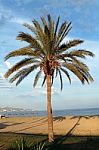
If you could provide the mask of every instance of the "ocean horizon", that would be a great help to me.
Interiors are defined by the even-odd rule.
[[[99,108],[85,108],[81,109],[71,109],[57,110],[53,110],[53,116],[57,117],[58,116],[85,116],[89,115],[87,116],[99,115]],[[22,109],[18,109],[20,110],[11,110],[13,111],[9,110],[11,111],[8,110],[0,111],[0,115],[5,115],[7,117],[20,117],[24,116],[22,117],[37,116],[47,116],[47,111],[42,111],[44,110],[40,111],[28,110]]]

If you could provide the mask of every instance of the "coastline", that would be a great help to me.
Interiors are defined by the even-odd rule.
[[[42,117],[45,116],[46,118],[47,114],[47,110],[35,110],[18,108],[14,108],[10,107],[12,108],[8,108],[4,107],[6,108],[0,108],[0,115],[5,115],[7,117],[34,117],[32,116],[36,117],[34,116],[38,117]],[[57,116],[55,117],[61,116],[65,116],[63,117],[68,116],[84,116],[88,115],[90,116],[99,115],[99,108],[84,108],[80,109],[80,108],[78,109],[67,109],[53,110],[53,116]]]
[[[66,135],[89,136],[99,136],[99,117],[98,115],[94,115],[92,116],[61,116],[55,117],[53,118],[54,134],[57,135]],[[18,133],[35,134],[46,134],[48,133],[47,118],[48,117],[10,117],[8,118],[4,118],[0,119],[0,132],[9,132]]]

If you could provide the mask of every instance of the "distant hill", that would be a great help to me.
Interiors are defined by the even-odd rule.
[[[0,107],[0,112],[6,112],[19,111],[26,111],[26,109],[19,108],[7,107],[2,107],[1,109]]]

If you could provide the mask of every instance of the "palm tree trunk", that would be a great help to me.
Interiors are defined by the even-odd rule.
[[[48,136],[49,142],[52,142],[54,140],[53,127],[53,119],[52,112],[51,99],[51,75],[47,75],[47,105],[48,119]]]

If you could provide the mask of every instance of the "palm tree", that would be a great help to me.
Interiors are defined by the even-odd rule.
[[[49,142],[54,141],[53,126],[52,108],[51,103],[51,88],[53,84],[53,81],[55,77],[59,76],[60,79],[61,91],[63,87],[62,72],[66,75],[70,83],[71,83],[71,79],[68,70],[72,72],[78,77],[82,84],[91,82],[93,79],[89,72],[89,70],[86,64],[85,64],[81,61],[82,57],[83,59],[87,56],[95,56],[92,52],[85,50],[80,49],[76,50],[71,49],[79,44],[83,43],[83,40],[77,40],[79,39],[69,41],[64,43],[63,41],[71,29],[71,22],[68,23],[67,21],[63,22],[60,26],[59,24],[60,18],[59,16],[55,24],[54,22],[50,15],[47,15],[47,20],[43,17],[41,17],[42,25],[42,27],[37,20],[33,20],[33,25],[32,25],[25,23],[24,26],[31,30],[33,34],[32,35],[22,32],[19,33],[16,39],[19,40],[24,41],[28,43],[28,46],[19,49],[11,52],[5,57],[5,61],[10,58],[13,57],[22,56],[26,56],[21,61],[17,63],[5,73],[5,78],[8,78],[11,74],[15,73],[17,73],[12,76],[9,81],[12,83],[16,80],[16,86],[26,77],[32,72],[35,70],[38,70],[34,80],[34,87],[35,87],[39,78],[43,72],[44,76],[42,83],[42,87],[46,82],[47,92],[47,101],[48,121],[48,134]]]

